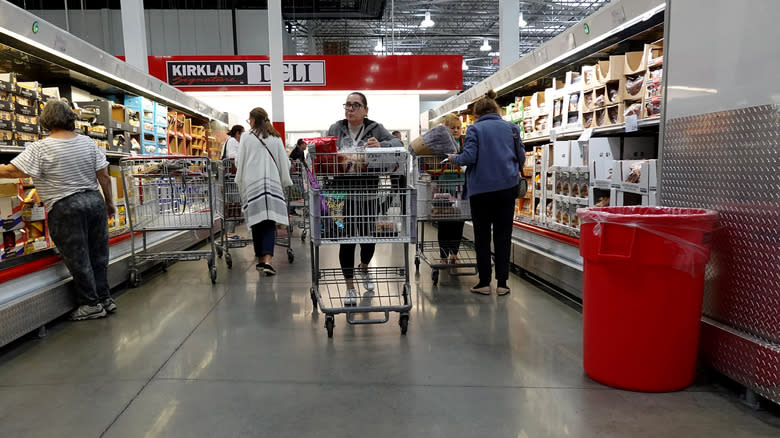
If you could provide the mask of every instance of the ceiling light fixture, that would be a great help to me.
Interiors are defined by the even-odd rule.
[[[519,16],[519,27],[522,28],[526,27],[528,25],[527,21],[524,20],[522,12],[521,12]]]
[[[483,42],[482,46],[479,49],[479,50],[484,52],[488,52],[492,50],[492,48],[489,43],[487,39],[484,39]]]
[[[424,20],[421,22],[420,27],[423,28],[428,28],[432,27],[436,24],[435,23],[431,18],[430,12],[426,12]]]
[[[465,71],[469,69],[469,66],[467,65],[465,60],[463,60],[462,63],[462,70]]]

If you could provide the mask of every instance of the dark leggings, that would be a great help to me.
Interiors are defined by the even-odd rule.
[[[266,220],[251,226],[254,251],[256,257],[260,258],[263,256],[267,255],[274,256],[274,249],[276,233],[276,223],[271,220]]]
[[[440,249],[440,258],[445,259],[452,255],[457,255],[459,250],[462,238],[465,221],[440,221],[438,224],[438,241]]]
[[[341,244],[339,251],[339,259],[341,268],[345,279],[350,279],[354,278],[355,257],[355,250],[356,244]],[[360,257],[361,263],[366,264],[370,263],[374,254],[376,244],[365,244],[360,244]]]
[[[107,273],[109,254],[107,216],[106,204],[101,194],[97,191],[85,191],[64,198],[56,202],[48,214],[49,233],[73,279],[79,305],[94,305],[110,296]]]
[[[469,198],[474,229],[475,244],[479,282],[485,284],[491,282],[491,251],[490,244],[492,227],[493,246],[495,251],[495,262],[496,278],[501,286],[508,280],[511,246],[511,239],[515,202],[517,191],[515,186],[508,189],[475,195]]]

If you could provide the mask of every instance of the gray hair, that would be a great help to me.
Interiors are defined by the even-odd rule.
[[[75,121],[77,116],[72,110],[66,100],[60,100],[52,99],[47,102],[42,112],[39,120],[42,127],[48,130],[62,130],[73,131],[75,128]]]

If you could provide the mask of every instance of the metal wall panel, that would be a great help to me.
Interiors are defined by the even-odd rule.
[[[704,303],[705,315],[771,342],[780,342],[780,181],[780,104],[756,107],[681,118],[667,121],[661,177],[663,184],[663,205],[680,207],[689,206],[709,208],[720,211],[722,228],[716,233],[713,261],[710,265]]]

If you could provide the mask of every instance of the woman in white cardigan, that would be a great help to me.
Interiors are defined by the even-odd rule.
[[[240,141],[238,155],[236,159],[236,182],[239,188],[243,213],[252,232],[254,251],[257,258],[256,269],[268,275],[275,275],[276,271],[271,264],[274,251],[277,224],[288,225],[287,205],[284,194],[284,188],[292,184],[289,172],[290,164],[280,135],[275,129],[268,118],[267,112],[258,106],[251,111],[249,117],[250,131],[243,134]]]

